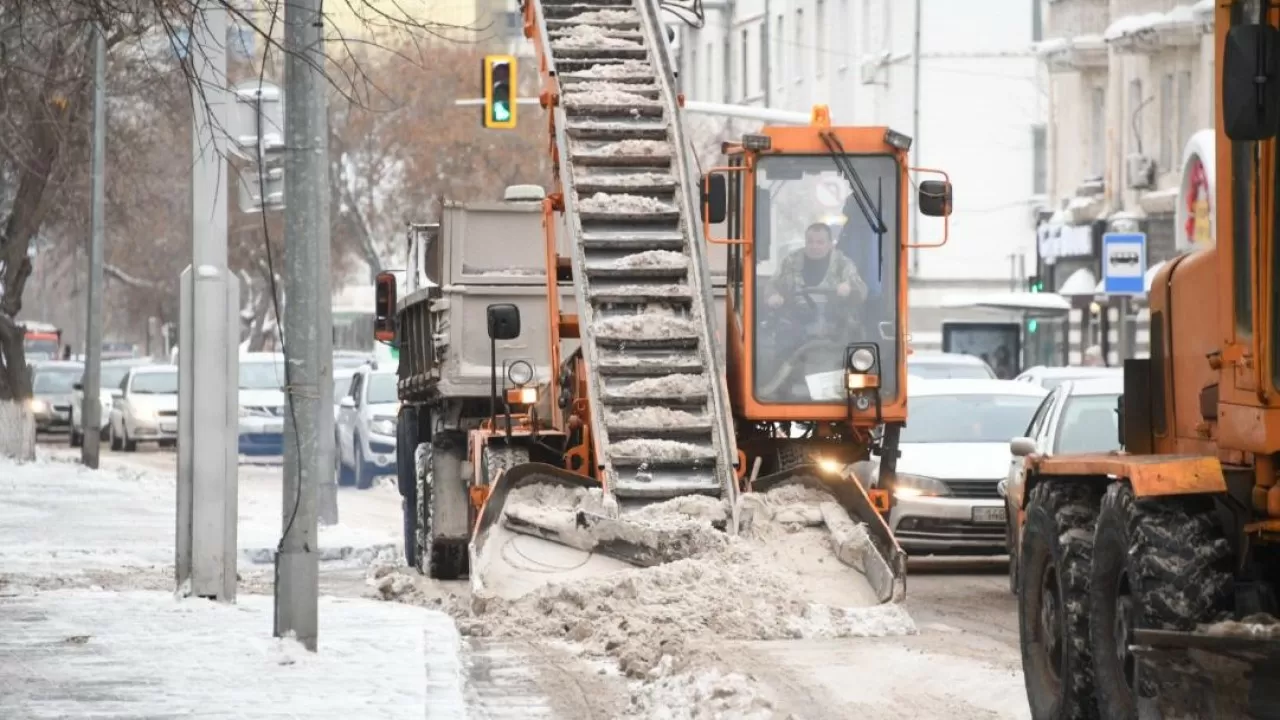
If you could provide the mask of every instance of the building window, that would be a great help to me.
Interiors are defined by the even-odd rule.
[[[760,88],[767,98],[769,93],[769,85],[771,81],[770,72],[770,52],[767,42],[768,38],[767,17],[760,25],[758,48],[758,57],[760,64],[759,72],[760,76]]]
[[[707,68],[705,80],[706,85],[701,96],[708,99],[714,97],[715,75],[715,60],[714,47],[711,43],[707,43],[705,50],[705,60]]]
[[[815,0],[815,77],[819,78],[823,76],[826,63],[826,44],[825,40],[827,33],[825,17],[825,5],[824,0]]]
[[[742,88],[741,97],[745,98],[751,96],[754,90],[749,81],[749,29],[743,29],[741,32],[741,45],[740,50],[742,73]]]
[[[1191,85],[1192,75],[1190,71],[1179,72],[1177,94],[1178,99],[1177,118],[1177,132],[1174,158],[1176,163],[1181,161],[1181,151],[1193,133],[1191,114],[1193,99],[1191,95]]]
[[[1143,99],[1142,95],[1143,89],[1141,80],[1136,78],[1129,82],[1128,110],[1125,119],[1125,132],[1132,132],[1137,135],[1132,139],[1135,144],[1134,152],[1143,153],[1147,149],[1143,147],[1144,125],[1141,114]]]
[[[1047,193],[1047,130],[1045,125],[1039,124],[1032,126],[1033,165],[1032,169],[1033,179],[1033,186],[1032,191],[1033,195],[1043,195]]]
[[[1031,0],[1032,4],[1032,38],[1033,42],[1039,42],[1043,40],[1043,15],[1042,0]]]
[[[722,43],[722,54],[723,64],[726,68],[727,76],[721,92],[722,102],[728,104],[732,102],[732,94],[733,90],[736,85],[736,64],[732,61],[731,44],[731,38],[727,33]]]
[[[1091,117],[1091,125],[1090,170],[1093,176],[1100,176],[1104,175],[1106,167],[1105,153],[1107,140],[1106,121],[1106,94],[1105,89],[1096,87],[1092,90]]]
[[[1162,171],[1172,170],[1174,152],[1173,147],[1175,142],[1173,130],[1174,110],[1174,75],[1165,73],[1161,81],[1159,123],[1159,154],[1158,163]]]
[[[687,79],[688,82],[687,87],[688,91],[692,97],[699,97],[698,74],[698,54],[696,48],[690,44],[689,55],[689,71]]]
[[[850,29],[849,4],[849,0],[840,0],[840,4],[838,12],[838,16],[837,32],[844,33]],[[841,48],[838,54],[838,68],[843,71],[848,67],[848,56],[856,56],[857,50],[848,43],[842,43]],[[853,40],[851,33],[849,39]]]

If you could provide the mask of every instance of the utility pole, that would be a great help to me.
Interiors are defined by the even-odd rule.
[[[319,9],[320,0],[295,0],[285,5],[285,94],[289,101],[285,113],[285,269],[287,306],[284,313],[288,413],[284,425],[283,535],[276,561],[275,606],[275,637],[291,633],[309,650],[316,650],[318,605],[317,490],[323,479],[332,479],[332,351],[332,321],[330,316],[327,110],[324,73],[323,18]]]
[[[99,468],[100,450],[100,376],[103,316],[102,303],[105,203],[105,87],[106,63],[105,30],[99,23],[94,26],[94,90],[91,171],[91,239],[87,301],[87,334],[82,392],[82,464],[93,469]]]
[[[912,134],[915,166],[922,166],[920,128],[921,78],[921,46],[922,0],[915,0],[912,59],[913,64]],[[913,245],[919,245],[919,228],[920,220],[917,193],[912,193],[911,241]],[[913,246],[911,257],[911,277],[918,276],[920,268],[920,248]]]
[[[226,129],[231,116],[226,74],[227,9],[219,0],[199,0],[193,17],[189,55],[195,79],[191,88],[193,113],[192,154],[192,264],[182,272],[180,284],[178,460],[176,578],[179,592],[229,602],[234,601],[237,581],[239,280],[228,268],[227,213],[228,194]]]

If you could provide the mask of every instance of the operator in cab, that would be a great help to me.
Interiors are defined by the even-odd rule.
[[[852,260],[836,250],[832,230],[826,223],[817,222],[806,227],[804,248],[795,250],[782,261],[770,284],[766,300],[770,308],[779,308],[790,302],[803,302],[797,292],[806,288],[833,289],[837,297],[850,298],[859,303],[866,300],[869,291]]]

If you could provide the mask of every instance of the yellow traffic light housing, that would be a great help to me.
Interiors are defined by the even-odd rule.
[[[513,85],[516,72],[516,59],[509,55],[488,55],[483,58],[482,79],[484,90],[484,107],[482,119],[483,127],[491,129],[515,129],[517,120],[517,105]]]

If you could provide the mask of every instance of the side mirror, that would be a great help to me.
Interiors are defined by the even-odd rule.
[[[710,173],[703,176],[702,189],[702,218],[709,224],[714,225],[724,222],[727,216],[727,178],[721,173]]]
[[[1224,132],[1233,141],[1260,141],[1275,137],[1280,126],[1280,89],[1276,86],[1280,78],[1280,30],[1266,24],[1246,24],[1232,27],[1226,35],[1221,74],[1221,96]]]
[[[519,337],[521,330],[520,314],[519,309],[516,305],[508,303],[500,303],[487,306],[487,324],[488,334],[491,340],[511,340]]]
[[[77,391],[83,391],[83,383],[81,382],[75,382],[73,385],[73,389]]]
[[[920,181],[918,188],[918,204],[921,214],[931,217],[946,217],[951,214],[952,206],[952,184],[948,181],[938,180]]]
[[[1032,438],[1026,437],[1018,437],[1012,439],[1010,443],[1010,451],[1016,457],[1022,457],[1036,453],[1036,443]]]
[[[110,391],[111,398],[120,398],[124,396],[124,391],[120,389],[114,389]]]
[[[397,293],[395,276],[389,272],[383,272],[378,274],[375,281],[376,285],[374,319],[374,334],[376,340],[384,342],[394,341],[396,333],[396,317]]]
[[[341,398],[339,402],[340,407],[345,408],[355,408],[355,403],[354,398],[348,395]]]
[[[1125,414],[1124,395],[1120,394],[1117,398],[1116,408],[1117,420],[1117,437],[1118,445],[1121,449],[1125,447]]]

